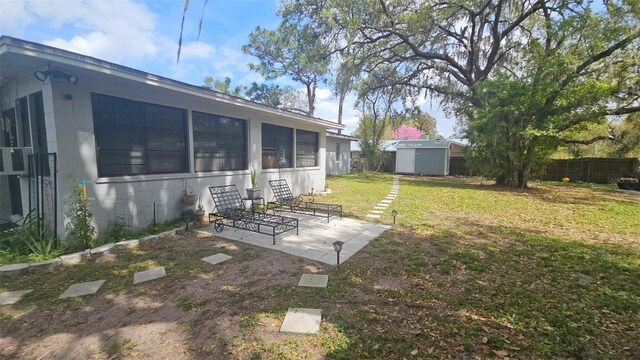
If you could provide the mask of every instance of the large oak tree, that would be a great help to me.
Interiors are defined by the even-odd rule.
[[[566,139],[563,132],[587,122],[603,122],[606,115],[620,115],[640,111],[638,100],[638,52],[640,32],[640,5],[638,0],[620,0],[600,2],[576,0],[526,0],[522,1],[492,0],[419,1],[411,0],[298,0],[285,2],[281,12],[287,22],[309,25],[336,45],[335,52],[346,48],[365,72],[374,72],[381,67],[391,67],[401,74],[380,87],[401,85],[438,96],[450,112],[457,114],[474,149],[474,158],[483,163],[499,183],[526,188],[531,168],[538,159]]]

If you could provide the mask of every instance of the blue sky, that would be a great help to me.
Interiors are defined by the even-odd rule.
[[[221,78],[229,76],[235,84],[247,84],[265,81],[260,75],[249,70],[247,64],[256,60],[242,53],[241,48],[248,40],[249,33],[257,26],[273,29],[279,24],[275,13],[278,7],[278,0],[210,0],[204,11],[204,22],[200,39],[196,40],[198,23],[205,0],[191,0],[185,23],[183,47],[180,63],[176,63],[177,42],[184,0],[162,0],[148,1],[126,0],[50,0],[46,1],[12,0],[0,0],[0,33],[61,48],[200,86],[205,75]],[[316,116],[335,121],[337,117],[337,100],[332,97],[330,90],[320,88],[317,93]],[[448,118],[425,98],[422,108],[438,119],[438,132],[447,137],[453,133],[454,120]],[[344,121],[348,134],[356,128],[358,113],[352,106],[355,99],[351,96],[345,105]]]

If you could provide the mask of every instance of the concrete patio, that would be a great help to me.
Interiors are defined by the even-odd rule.
[[[279,251],[301,257],[322,262],[331,265],[336,265],[336,255],[332,243],[338,240],[345,242],[340,255],[340,262],[343,263],[369,243],[369,241],[376,238],[391,226],[378,223],[372,223],[349,218],[333,219],[327,223],[325,218],[299,214],[284,213],[283,215],[299,218],[299,236],[293,230],[276,237],[276,245],[272,245],[272,239],[270,235],[265,235],[238,229],[227,227],[221,232],[217,234],[212,225],[199,230],[221,237]]]

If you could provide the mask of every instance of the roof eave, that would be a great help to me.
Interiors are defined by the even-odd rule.
[[[164,77],[152,74],[106,61],[37,43],[6,36],[1,36],[0,41],[0,55],[11,52],[28,56],[38,57],[48,61],[53,61],[67,65],[82,68],[131,80],[165,88],[171,90],[208,98],[212,100],[281,116],[291,119],[323,126],[328,129],[344,130],[344,125],[324,119],[302,115],[271,107],[244,99]]]

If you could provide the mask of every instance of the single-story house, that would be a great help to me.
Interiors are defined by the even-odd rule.
[[[463,158],[466,145],[457,141],[449,140],[400,140],[396,145],[396,173],[405,174],[413,174],[428,175],[445,176],[450,174],[450,167],[451,159]]]
[[[357,138],[347,135],[328,131],[326,134],[326,169],[327,175],[340,175],[349,173],[351,169],[351,142],[357,142]]]
[[[37,207],[62,235],[65,222],[65,203],[75,186],[85,181],[99,233],[104,231],[109,221],[119,217],[135,228],[148,225],[155,216],[159,220],[175,219],[186,207],[181,201],[183,192],[198,194],[206,211],[213,210],[213,204],[207,186],[235,183],[244,196],[244,189],[250,186],[250,170],[257,169],[259,184],[267,201],[272,196],[268,180],[286,178],[294,193],[307,193],[312,188],[320,189],[325,187],[327,130],[341,130],[344,126],[334,122],[289,112],[87,56],[3,35],[0,39],[0,83],[2,122],[0,141],[0,219],[17,219]]]

